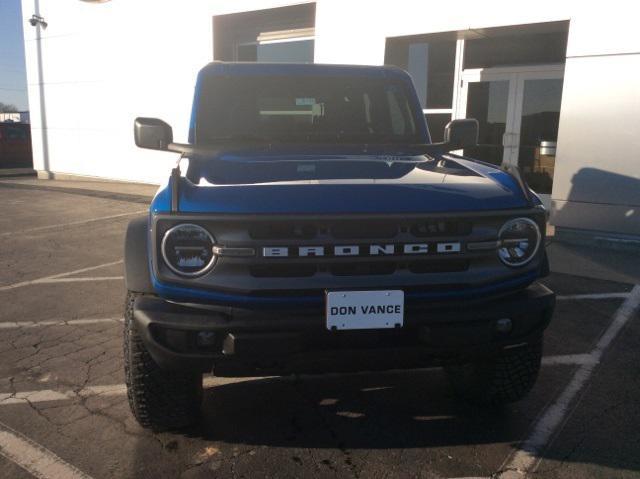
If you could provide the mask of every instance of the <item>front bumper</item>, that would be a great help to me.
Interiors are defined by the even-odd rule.
[[[134,306],[135,325],[152,357],[162,368],[200,370],[222,376],[253,376],[297,373],[314,373],[425,367],[451,362],[460,362],[491,353],[503,348],[516,347],[538,337],[549,323],[555,304],[555,294],[543,285],[536,283],[515,293],[481,302],[463,302],[432,305],[427,303],[405,306],[404,327],[391,330],[331,331],[326,329],[324,315],[319,310],[268,312],[233,308],[209,310],[205,306],[175,304],[154,296],[142,296],[136,299]],[[512,319],[512,329],[508,332],[498,332],[495,322],[503,318]],[[209,333],[206,344],[198,340],[200,332]]]

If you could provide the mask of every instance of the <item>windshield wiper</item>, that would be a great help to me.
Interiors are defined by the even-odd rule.
[[[167,147],[168,151],[179,153],[184,157],[207,157],[215,155],[219,153],[222,147],[231,144],[245,142],[261,143],[270,144],[274,143],[273,139],[250,134],[244,134],[240,135],[234,135],[223,137],[218,137],[207,139],[207,143],[199,145],[179,143],[170,143]]]
[[[386,155],[382,154],[376,155],[365,155],[361,154],[345,155],[287,155],[273,156],[251,157],[250,158],[238,157],[229,158],[228,161],[243,163],[320,163],[327,162],[350,163],[358,162],[369,163],[382,163],[390,165],[395,163],[412,164],[414,165],[428,161],[432,161],[431,158],[420,155]]]
[[[295,155],[290,155],[291,159],[282,156],[275,158],[262,158],[258,161],[274,162],[291,161],[305,161],[309,162],[328,161],[352,161],[398,163],[411,163],[415,164],[435,160],[434,156],[445,152],[441,144],[410,144],[411,149],[415,149],[419,152],[403,154],[399,153],[379,154],[368,154],[369,148],[382,145],[362,143],[353,143],[353,145],[362,145],[361,154]],[[178,143],[169,143],[166,150],[178,153],[185,157],[209,157],[218,155],[225,145],[246,141],[269,144],[280,143],[289,143],[280,139],[276,140],[260,136],[247,134],[212,138],[205,144],[198,145]]]
[[[262,136],[251,134],[236,134],[232,135],[219,137],[208,138],[206,143],[214,145],[217,143],[223,143],[239,141],[269,142],[270,143],[274,142],[274,139]]]

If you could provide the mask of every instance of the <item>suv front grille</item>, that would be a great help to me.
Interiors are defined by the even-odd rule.
[[[286,246],[290,250],[288,258],[260,257],[249,269],[249,274],[256,278],[306,278],[317,275],[328,275],[336,277],[390,275],[399,272],[422,274],[466,271],[469,267],[469,260],[456,258],[457,254],[451,255],[408,256],[399,254],[370,256],[367,252],[370,244],[393,244],[428,243],[431,251],[436,249],[436,239],[459,242],[472,233],[472,222],[468,220],[400,220],[360,219],[356,220],[266,222],[254,223],[248,227],[249,236],[258,243],[258,252],[264,247]],[[361,253],[356,256],[340,257],[331,254],[332,246],[356,245]],[[297,246],[322,246],[326,251],[323,256],[297,256]]]
[[[468,243],[492,243],[506,220],[517,213],[506,211],[493,214],[467,214],[458,218],[439,215],[321,216],[314,216],[208,215],[159,215],[154,222],[154,256],[157,260],[154,266],[161,280],[191,287],[257,294],[261,291],[287,291],[289,295],[299,291],[318,291],[349,288],[431,288],[448,287],[454,284],[481,284],[489,277],[509,277],[515,273],[499,262],[495,249],[468,249]],[[251,256],[221,255],[210,272],[198,278],[183,278],[173,273],[164,265],[159,249],[164,233],[173,226],[182,222],[198,224],[210,231],[219,247],[256,252]],[[413,245],[424,245],[426,252],[407,249]],[[282,249],[286,254],[273,254],[275,249]],[[353,252],[345,253],[342,248],[353,248]],[[322,254],[314,257],[316,248]]]

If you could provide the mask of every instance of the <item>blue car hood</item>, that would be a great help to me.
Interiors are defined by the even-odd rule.
[[[276,162],[272,158],[227,156],[224,160],[208,163],[212,171],[219,171],[218,176],[205,174],[193,182],[181,177],[178,198],[180,213],[289,214],[346,214],[470,212],[522,208],[531,206],[516,180],[504,171],[487,164],[475,162],[453,155],[440,156],[434,159],[418,155],[399,157],[354,156],[327,158],[326,154],[321,159],[298,155],[294,157],[284,157]],[[152,211],[156,213],[170,212],[171,203],[171,181],[160,189],[152,204]],[[260,170],[275,171],[279,168],[293,174],[263,175]],[[328,168],[331,163],[333,174],[322,175],[322,168]],[[237,174],[238,167],[244,176],[236,179]]]

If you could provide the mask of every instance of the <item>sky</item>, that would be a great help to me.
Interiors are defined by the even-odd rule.
[[[20,111],[28,110],[27,85],[24,55],[23,26],[28,25],[23,19],[20,0],[0,0],[0,102],[14,104]]]

